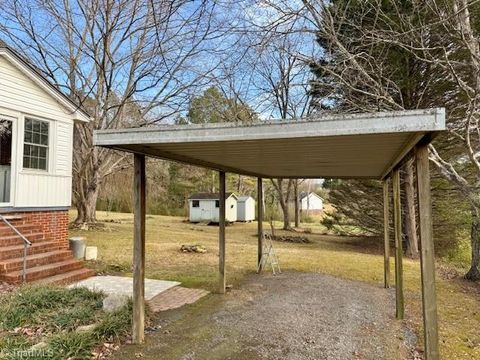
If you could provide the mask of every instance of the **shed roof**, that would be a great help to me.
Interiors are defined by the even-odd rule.
[[[143,154],[154,157],[178,161],[222,171],[266,178],[369,178],[380,179],[386,176],[418,142],[430,139],[435,133],[445,130],[445,109],[436,109],[360,114],[324,115],[292,121],[273,121],[250,124],[216,124],[172,126],[96,131],[94,135],[94,144],[119,150]]]
[[[316,193],[314,192],[303,192],[301,193],[300,194],[299,199],[301,200],[310,195],[314,196],[322,200],[324,199]]]
[[[246,195],[242,196],[239,196],[238,198],[238,202],[244,202],[248,200],[249,199],[253,199],[254,201],[253,197]]]
[[[192,194],[189,198],[189,200],[219,200],[219,193],[194,193],[196,194]],[[234,193],[230,192],[228,193],[226,193],[226,199],[227,199],[231,196],[237,197]]]

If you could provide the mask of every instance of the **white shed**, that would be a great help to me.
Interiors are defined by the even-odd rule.
[[[237,207],[237,221],[251,221],[255,220],[255,200],[250,196],[240,196],[239,198],[238,196]]]
[[[314,192],[305,192],[301,193],[299,198],[300,206],[300,210],[303,211],[314,211],[319,212],[323,210],[323,200],[319,195]]]
[[[189,199],[189,221],[194,223],[203,222],[219,223],[219,193],[198,193],[190,196]],[[226,193],[226,222],[235,222],[237,219],[237,196],[233,193]]]

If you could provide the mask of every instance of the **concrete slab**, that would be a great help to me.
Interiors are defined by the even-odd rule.
[[[102,291],[107,295],[123,296],[131,297],[133,290],[133,278],[116,276],[95,276],[70,285],[69,288],[80,287],[85,287],[92,290]],[[149,279],[145,279],[145,298],[147,301],[152,299],[161,293],[173,287],[180,285],[180,282],[159,280]]]

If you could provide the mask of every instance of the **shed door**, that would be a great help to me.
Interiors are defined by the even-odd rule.
[[[211,202],[207,201],[204,201],[200,203],[201,209],[201,220],[204,221],[211,221],[212,219],[212,209]]]
[[[12,160],[14,157],[12,156],[13,140],[13,121],[0,116],[0,205],[7,205],[11,204],[11,195],[12,173]]]

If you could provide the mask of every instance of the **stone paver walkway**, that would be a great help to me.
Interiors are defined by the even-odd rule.
[[[96,276],[81,281],[71,285],[68,287],[86,287],[91,290],[102,291],[107,295],[122,296],[131,297],[133,290],[133,278],[114,276]],[[145,300],[150,300],[169,289],[180,285],[180,282],[149,279],[145,279]]]
[[[209,293],[208,291],[201,289],[193,289],[176,286],[165,291],[159,294],[149,301],[149,305],[152,311],[156,312],[168,310],[178,308],[185,305],[194,303]]]

